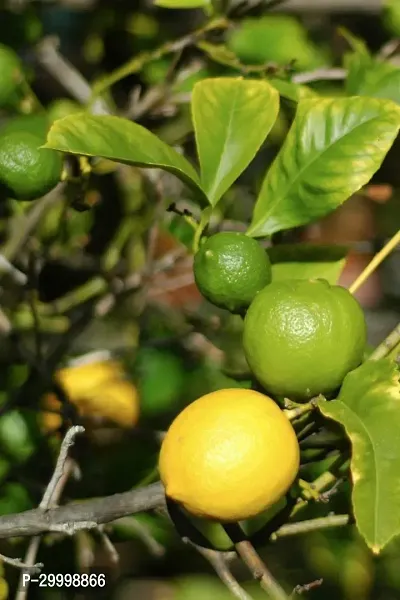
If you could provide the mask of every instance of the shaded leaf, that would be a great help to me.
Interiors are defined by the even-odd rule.
[[[247,80],[240,78],[213,78],[198,82],[194,87],[192,97],[192,114],[201,169],[201,178],[202,186],[211,205],[215,206],[218,201],[252,160],[274,124],[279,110],[279,96],[276,90],[265,81]]]
[[[400,393],[399,371],[394,362],[387,359],[376,361],[369,361],[347,375],[337,400],[328,402],[323,400],[319,405],[322,414],[338,422],[344,427],[352,445],[351,470],[353,485],[352,499],[356,525],[369,546],[375,553],[379,553],[393,537],[400,533],[400,486],[399,482],[400,462]]]
[[[211,5],[211,0],[155,0],[154,4],[159,7],[175,9],[190,9],[199,8]]]
[[[145,128],[126,119],[114,116],[94,116],[83,113],[78,115],[71,115],[55,122],[49,131],[45,147],[76,155],[103,157],[118,162],[151,168],[161,168],[174,174],[197,191],[203,194],[197,173],[187,159],[162,141],[156,136]]]
[[[319,95],[308,86],[277,78],[273,78],[268,80],[278,91],[282,97],[297,103],[302,99],[310,97],[316,97]]]
[[[337,282],[343,269],[348,251],[347,247],[333,246],[324,246],[301,244],[283,244],[269,249],[268,253],[272,266],[272,276],[274,281],[289,279],[310,279],[321,278],[326,280],[333,285]]]
[[[378,169],[397,135],[400,124],[400,110],[393,102],[371,98],[352,97],[348,98],[313,98],[300,101],[293,124],[280,151],[265,177],[257,200],[248,234],[254,237],[268,236],[274,232],[306,224],[332,211],[367,183]]]

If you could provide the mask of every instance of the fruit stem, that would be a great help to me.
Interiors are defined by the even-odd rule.
[[[209,207],[202,211],[200,221],[198,224],[194,235],[193,242],[192,246],[193,254],[196,254],[199,248],[201,236],[210,219],[212,213],[212,209],[213,208]]]
[[[365,282],[383,261],[394,249],[400,242],[400,229],[397,232],[374,257],[366,267],[349,288],[350,293],[354,294]]]
[[[367,360],[378,360],[384,358],[390,354],[400,342],[400,323],[399,322],[395,328],[392,331],[377,347],[370,355]]]
[[[286,401],[286,406],[289,407],[283,410],[283,411],[287,418],[291,421],[314,410],[317,406],[318,398],[314,398],[305,404],[297,404],[290,401]]]
[[[288,600],[288,596],[280,585],[272,575],[256,551],[254,547],[248,539],[238,523],[224,524],[224,528],[227,534],[234,543],[237,552],[252,574],[255,580],[259,581],[261,586],[269,595],[272,600]]]

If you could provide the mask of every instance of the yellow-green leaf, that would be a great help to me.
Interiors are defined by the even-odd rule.
[[[400,393],[399,371],[395,363],[387,358],[377,361],[369,361],[347,375],[337,400],[323,401],[318,404],[322,414],[340,423],[344,428],[352,444],[351,471],[353,486],[352,498],[355,520],[358,529],[374,553],[379,553],[400,531]]]

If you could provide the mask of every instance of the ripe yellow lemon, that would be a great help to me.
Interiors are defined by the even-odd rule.
[[[205,395],[186,407],[172,423],[163,441],[159,462],[160,475],[166,491],[166,495],[181,504],[192,514],[222,522],[240,521],[255,516],[274,504],[285,494],[295,479],[299,466],[299,445],[292,426],[284,414],[272,399],[256,391],[241,389],[224,389]]]
[[[122,367],[118,362],[110,360],[79,365],[62,369],[56,374],[56,379],[62,386],[70,401],[77,409],[81,417],[99,424],[106,422],[123,427],[131,427],[136,424],[139,416],[139,397],[136,387],[126,379]],[[62,406],[55,394],[47,394],[43,399],[42,403],[43,411],[40,417],[42,429],[50,433],[60,428],[62,421],[61,412]]]

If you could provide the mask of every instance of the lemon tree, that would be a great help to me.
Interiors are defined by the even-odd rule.
[[[135,520],[135,512],[158,509],[176,544],[176,531],[208,559],[237,598],[247,598],[222,555],[208,551],[234,549],[272,600],[286,600],[296,594],[278,584],[257,555],[256,545],[272,544],[280,538],[352,524],[375,555],[388,547],[400,535],[399,446],[398,426],[400,325],[373,348],[358,290],[400,242],[396,218],[391,218],[391,232],[379,230],[383,248],[347,290],[340,284],[348,273],[349,247],[336,244],[302,243],[324,229],[319,222],[357,194],[359,199],[390,197],[392,187],[369,185],[385,179],[400,127],[399,66],[385,58],[391,46],[375,57],[359,39],[344,31],[349,46],[336,88],[314,85],[314,79],[332,72],[293,73],[330,62],[329,53],[316,48],[301,24],[289,17],[262,15],[234,25],[218,13],[226,8],[206,0],[159,0],[162,8],[203,9],[203,27],[176,42],[165,42],[153,51],[151,36],[158,27],[152,16],[131,15],[126,27],[149,47],[112,72],[102,58],[103,36],[92,31],[84,46],[85,60],[92,62],[102,79],[86,83],[51,46],[37,46],[39,62],[64,85],[50,58],[69,72],[68,91],[78,101],[52,97],[52,87],[36,96],[23,79],[24,66],[14,52],[0,46],[0,103],[1,113],[0,144],[2,329],[0,389],[0,455],[3,513],[32,507],[23,485],[23,467],[37,466],[48,435],[55,447],[68,426],[83,422],[89,435],[72,451],[84,477],[70,488],[67,505],[50,511],[11,517],[19,535],[59,530],[62,515],[67,513],[69,530],[94,528],[76,540],[92,547],[100,534],[110,552],[105,532],[96,529],[112,520],[128,537],[134,530],[156,554],[163,552]],[[124,88],[109,89],[128,75],[147,85],[144,93],[123,108]],[[68,363],[69,356],[105,344],[119,358]],[[20,385],[10,386],[5,375],[9,361],[22,360],[28,373]],[[27,412],[40,422],[40,444],[32,438]],[[148,72],[160,69],[169,76],[154,89]],[[63,185],[33,206],[13,201],[41,198],[62,179]],[[87,500],[87,496],[117,493],[116,497]],[[10,537],[10,523],[2,516],[0,525]],[[114,19],[106,17],[106,40]],[[194,48],[199,61],[186,62]],[[275,560],[286,561],[278,547]],[[122,362],[134,365],[129,375]]]

